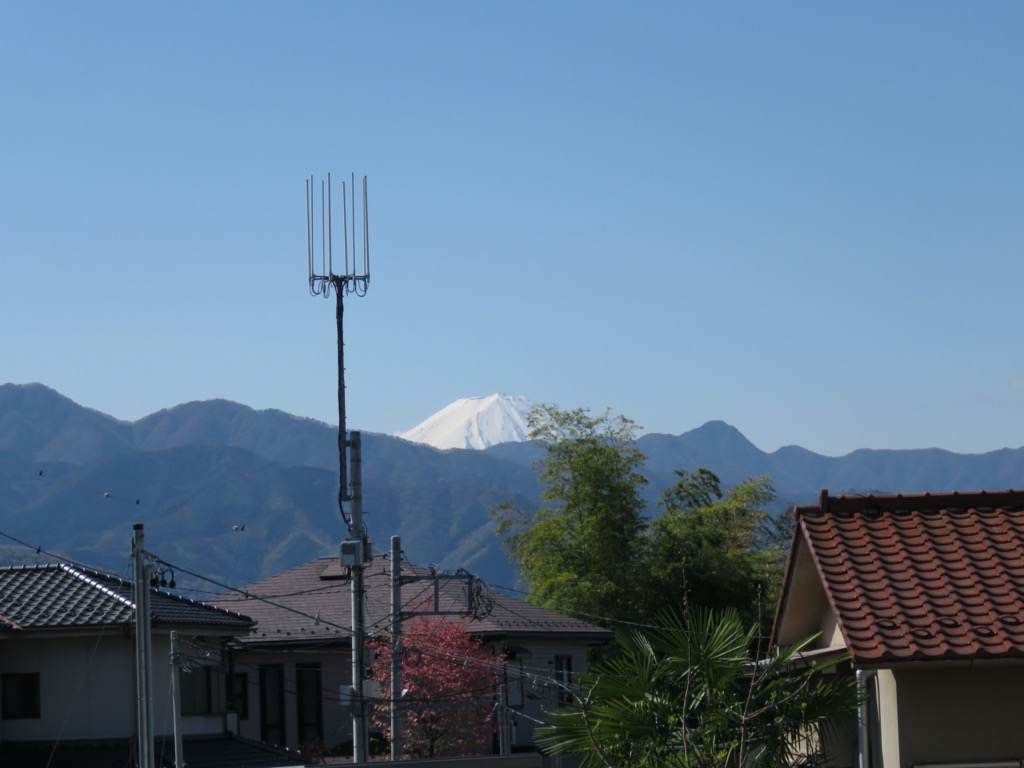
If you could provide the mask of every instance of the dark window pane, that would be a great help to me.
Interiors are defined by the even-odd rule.
[[[266,742],[279,745],[285,745],[284,679],[283,665],[265,665],[260,667],[260,699],[261,721],[261,739]]]
[[[235,710],[241,720],[245,720],[249,718],[248,677],[247,673],[235,673],[233,680],[233,698]]]
[[[300,744],[312,744],[323,737],[321,675],[319,664],[301,664],[296,666],[297,702],[297,710]]]
[[[0,676],[0,715],[4,719],[40,719],[40,686],[38,673],[12,673]]]

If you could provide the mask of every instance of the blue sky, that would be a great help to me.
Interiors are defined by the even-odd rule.
[[[569,407],[611,408],[652,431],[679,434],[714,418],[728,421],[765,451],[792,443],[835,456],[860,448],[934,447],[970,453],[1024,445],[1024,370],[1018,314],[1024,222],[1024,5],[1014,2],[791,3],[587,2],[247,2],[0,3],[0,381],[45,383],[84,405],[129,421],[185,401],[221,398],[336,423],[334,303],[307,294],[304,179],[309,175],[369,176],[372,256],[370,293],[345,302],[349,426],[370,431],[404,431],[458,397],[504,392]]]

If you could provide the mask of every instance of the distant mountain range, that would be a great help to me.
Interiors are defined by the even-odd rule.
[[[224,584],[242,585],[336,549],[346,533],[337,508],[337,428],[274,410],[259,411],[225,400],[186,403],[128,423],[79,405],[45,386],[4,384],[0,394],[0,563],[26,562],[46,557],[44,550],[118,572],[128,572],[132,523],[144,522],[147,549],[181,569],[212,578]],[[362,463],[366,525],[379,551],[398,533],[408,559],[445,568],[467,567],[491,582],[512,587],[515,577],[495,535],[487,512],[505,499],[529,510],[538,507],[540,490],[534,465],[541,453],[533,442],[501,442],[479,450],[442,450],[393,436],[363,432]],[[834,493],[907,492],[1024,488],[1024,449],[1008,449],[970,456],[942,450],[860,450],[839,458],[825,457],[795,446],[763,453],[732,426],[714,421],[681,435],[646,434],[636,444],[649,457],[645,466],[652,515],[660,492],[673,483],[673,470],[708,466],[728,485],[762,473],[774,480],[780,512],[788,505],[813,503],[823,487]]]

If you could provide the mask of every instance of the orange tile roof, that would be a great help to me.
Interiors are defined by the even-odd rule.
[[[905,662],[1024,658],[1024,491],[900,495],[830,496],[823,490],[819,505],[796,508],[797,535],[805,539],[855,665],[887,665]]]

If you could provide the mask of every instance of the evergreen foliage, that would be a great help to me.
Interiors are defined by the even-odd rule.
[[[771,614],[782,576],[782,565],[788,540],[781,541],[766,506],[775,499],[771,480],[764,476],[751,478],[723,493],[717,475],[705,468],[700,468],[694,473],[677,470],[678,482],[662,494],[662,516],[650,525],[651,550],[649,567],[660,592],[688,604],[716,610],[734,607],[748,624]]]
[[[639,471],[645,457],[634,445],[636,426],[625,417],[592,417],[583,409],[565,411],[542,405],[530,413],[531,438],[545,447],[545,458],[541,461],[542,507],[532,519],[508,503],[495,507],[499,535],[506,536],[505,547],[526,581],[532,597],[538,604],[582,615],[636,616],[642,605],[630,576],[640,571],[646,545],[644,511],[645,503],[640,492],[646,481]]]
[[[507,502],[491,510],[498,523],[497,529],[532,601],[550,609],[598,621],[644,622],[667,606],[681,613],[687,605],[716,609],[735,608],[748,623],[771,613],[781,574],[785,546],[767,509],[775,495],[770,479],[759,475],[724,491],[715,473],[703,467],[693,473],[676,470],[676,484],[661,494],[662,515],[652,522],[645,514],[643,490],[648,480],[639,472],[647,458],[635,445],[637,426],[629,419],[608,413],[594,418],[586,409],[564,410],[546,404],[535,408],[530,417],[531,435],[546,451],[539,463],[543,504],[534,516]]]

